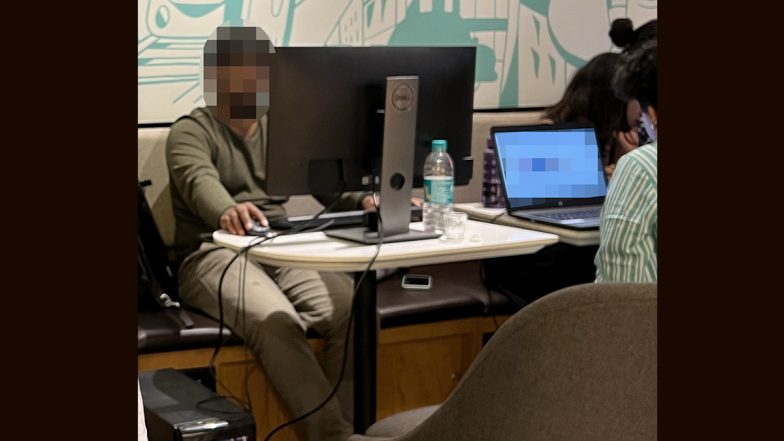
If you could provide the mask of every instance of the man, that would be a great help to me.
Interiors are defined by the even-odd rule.
[[[167,142],[166,151],[176,223],[175,239],[178,256],[180,293],[185,302],[215,317],[219,316],[218,299],[219,281],[234,252],[200,240],[199,236],[221,228],[233,234],[244,235],[254,220],[263,226],[268,226],[268,217],[285,217],[284,203],[286,198],[267,196],[260,186],[264,182],[265,115],[269,107],[270,61],[275,52],[268,37],[260,28],[238,21],[222,25],[209,38],[204,47],[204,94],[206,107],[197,109],[173,124]],[[244,296],[239,296],[242,264],[239,260],[228,268],[221,289],[226,323],[241,336],[261,362],[268,377],[294,416],[299,416],[314,408],[327,397],[337,380],[341,365],[353,291],[353,280],[346,274],[271,267],[248,261],[244,274]],[[352,432],[353,402],[352,361],[350,357],[346,362],[346,371],[337,395],[321,410],[297,425],[306,440],[344,441]],[[305,333],[308,328],[314,329],[325,338],[325,367],[323,372],[306,339]],[[342,196],[336,207],[344,210],[373,207],[372,197],[351,194]]]
[[[600,245],[595,258],[596,282],[657,282],[657,276],[657,44],[655,39],[644,43],[638,48],[623,55],[623,60],[614,77],[614,85],[617,96],[627,101],[635,98],[641,105],[643,126],[653,142],[633,150],[619,160],[602,209],[600,228]]]

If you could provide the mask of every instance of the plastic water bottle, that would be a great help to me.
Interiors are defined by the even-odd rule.
[[[443,223],[442,214],[452,209],[453,203],[454,181],[454,163],[447,151],[447,142],[443,140],[432,140],[432,152],[426,157],[424,165],[424,196],[423,217],[424,231],[431,231],[443,232]]]
[[[487,148],[484,153],[484,162],[482,188],[482,202],[484,207],[493,208],[505,207],[505,199],[498,167],[497,160],[494,150],[492,139],[488,138],[487,143]]]

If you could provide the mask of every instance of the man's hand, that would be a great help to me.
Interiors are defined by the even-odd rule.
[[[231,234],[240,235],[245,235],[245,232],[252,227],[252,220],[256,220],[262,226],[268,226],[267,218],[259,208],[250,202],[242,202],[226,209],[220,217],[220,227]]]

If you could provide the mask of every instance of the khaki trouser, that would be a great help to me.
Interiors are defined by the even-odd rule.
[[[314,408],[329,395],[338,377],[343,356],[345,333],[348,321],[354,284],[349,274],[332,272],[322,273],[310,270],[270,267],[239,257],[227,271],[222,284],[224,323],[240,335],[260,361],[269,379],[295,418]],[[199,249],[184,260],[179,271],[180,296],[185,303],[201,310],[217,319],[219,315],[217,296],[220,276],[229,261],[235,256],[235,252],[210,243],[203,243]],[[350,340],[346,371],[337,395],[318,412],[294,426],[310,441],[344,441],[353,431],[353,341]],[[306,339],[306,328],[315,329],[325,340],[325,366],[323,371]],[[241,269],[245,265],[243,297],[239,296]]]

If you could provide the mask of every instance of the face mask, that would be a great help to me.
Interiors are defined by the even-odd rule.
[[[643,112],[641,117],[642,121],[642,125],[649,136],[651,141],[656,142],[657,140],[657,136],[656,131],[647,113]]]
[[[638,146],[642,146],[652,142],[652,141],[648,134],[647,130],[643,127],[642,122],[642,118],[640,118],[640,123],[636,128],[638,135],[638,137],[639,141]]]

